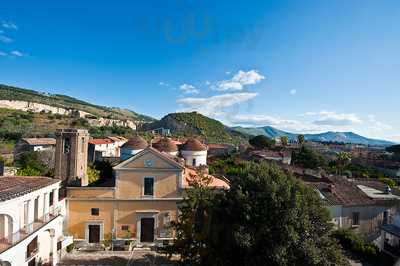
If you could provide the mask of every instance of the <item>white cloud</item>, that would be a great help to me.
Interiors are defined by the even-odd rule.
[[[193,86],[194,85],[187,84],[183,84],[179,87],[182,92],[186,94],[198,94],[199,92],[200,91]]]
[[[290,94],[293,95],[295,95],[297,92],[297,90],[293,89],[291,91],[290,89]]]
[[[0,51],[0,56],[7,56],[7,53]]]
[[[18,28],[18,26],[12,22],[8,22],[4,21],[0,23],[2,24],[1,25],[3,28],[17,30]]]
[[[258,83],[264,79],[266,78],[260,74],[259,74],[257,70],[251,70],[246,72],[241,70],[230,79],[231,80],[224,80],[217,83],[216,90],[221,91],[230,91],[228,90],[237,91],[241,90],[245,87],[244,86],[257,84]]]
[[[10,54],[13,56],[18,57],[22,57],[26,55],[22,53],[22,52],[14,50],[14,52],[13,50]]]
[[[377,120],[374,115],[368,115],[368,120],[370,128],[375,131],[381,131],[390,130],[394,128],[390,125]]]
[[[268,125],[273,126],[284,126],[285,128],[289,126],[297,126],[301,124],[301,122],[293,120],[288,120],[266,115],[256,115],[241,114],[231,117],[230,120],[231,122],[237,124],[253,126],[264,126]]]
[[[224,109],[250,100],[257,96],[257,93],[228,93],[220,95],[205,98],[185,98],[177,100],[179,104],[183,105],[183,111],[197,111],[205,115],[216,116],[224,114]]]
[[[308,112],[303,115],[304,116],[315,116],[315,120],[312,123],[316,125],[323,126],[346,126],[359,125],[363,123],[362,119],[357,116],[356,114],[351,113],[345,114],[347,113],[339,113],[327,111],[323,111],[319,112]]]
[[[13,39],[10,38],[6,36],[2,35],[0,35],[0,42],[6,43],[10,43],[13,42]]]
[[[205,82],[205,86],[206,84],[207,86],[211,84],[210,81],[206,80]]]
[[[161,81],[159,83],[160,87],[161,86],[165,85],[165,83]]]

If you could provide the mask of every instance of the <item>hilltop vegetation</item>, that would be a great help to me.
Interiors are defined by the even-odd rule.
[[[135,121],[141,121],[148,122],[155,120],[147,116],[141,115],[129,110],[125,109],[95,105],[69,96],[57,94],[48,94],[26,89],[19,88],[0,84],[0,100],[24,101],[45,104],[66,109],[79,110],[90,113],[98,117],[102,117],[112,119],[118,119],[123,120],[127,119]]]
[[[0,139],[5,140],[12,140],[16,141],[22,137],[44,137],[53,135],[57,128],[66,128],[70,127],[75,128],[84,128],[89,130],[92,137],[100,137],[112,135],[118,135],[129,136],[133,134],[133,130],[129,128],[113,126],[111,127],[94,127],[90,126],[86,119],[60,115],[56,114],[35,113],[6,109],[0,109]]]
[[[146,126],[146,130],[156,129],[161,127],[170,129],[172,134],[176,136],[199,136],[208,142],[229,143],[233,143],[237,144],[246,141],[246,136],[243,134],[232,130],[218,121],[205,116],[196,112],[192,112],[188,113],[171,113],[164,117],[159,121],[154,122]]]

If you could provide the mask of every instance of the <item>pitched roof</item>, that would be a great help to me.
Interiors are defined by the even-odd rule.
[[[93,139],[89,140],[89,144],[100,145],[105,144],[109,144],[114,143],[114,141],[108,138],[103,138],[105,139]]]
[[[207,147],[198,140],[194,138],[189,138],[182,146],[182,150],[189,151],[203,151],[207,150]]]
[[[302,181],[308,185],[316,189],[324,196],[324,200],[327,204],[332,205],[342,205],[346,206],[361,205],[371,205],[377,202],[371,199],[361,190],[353,183],[341,177],[317,178],[307,177],[303,177]]]
[[[131,138],[125,143],[125,144],[121,146],[121,148],[137,150],[142,149],[144,149],[149,146],[146,140],[139,136],[135,136]]]
[[[4,201],[12,199],[29,193],[34,191],[56,183],[61,181],[60,179],[56,179],[45,177],[38,177],[16,176],[5,176],[0,178],[0,201]]]
[[[131,157],[121,162],[117,165],[112,168],[115,169],[119,169],[129,162],[133,161],[147,153],[150,152],[156,155],[162,159],[177,167],[181,169],[185,168],[184,167],[181,163],[175,160],[167,153],[158,151],[158,150],[150,146],[149,146],[138,153]]]
[[[56,139],[54,138],[23,138],[21,139],[27,143],[27,144],[32,145],[56,145]]]
[[[161,138],[160,140],[152,144],[152,146],[156,149],[161,152],[176,152],[178,151],[178,147],[171,139],[167,138]]]
[[[124,141],[128,141],[129,140],[124,137],[120,136],[110,136],[108,137],[107,138],[112,140],[116,142]]]
[[[208,184],[208,187],[222,189],[229,189],[230,187],[227,181],[220,179],[208,174],[204,174],[209,178],[210,178],[210,184]],[[190,184],[188,184],[197,178],[198,178],[198,174],[197,173],[194,169],[188,168],[186,166],[184,173],[183,183],[183,187],[186,188],[190,187]]]

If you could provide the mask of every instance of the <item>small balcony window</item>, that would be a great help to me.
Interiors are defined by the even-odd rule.
[[[359,218],[360,213],[358,212],[353,212],[352,217],[352,224],[353,226],[357,226],[360,225]]]
[[[54,202],[54,192],[53,191],[49,193],[49,206],[53,206]]]

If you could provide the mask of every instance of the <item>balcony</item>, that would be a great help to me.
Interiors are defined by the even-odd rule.
[[[21,229],[19,231],[12,234],[7,237],[0,239],[0,254],[3,252],[16,245],[25,239],[33,234],[41,228],[53,220],[60,215],[60,208],[57,208],[52,210],[37,220],[27,225]]]

